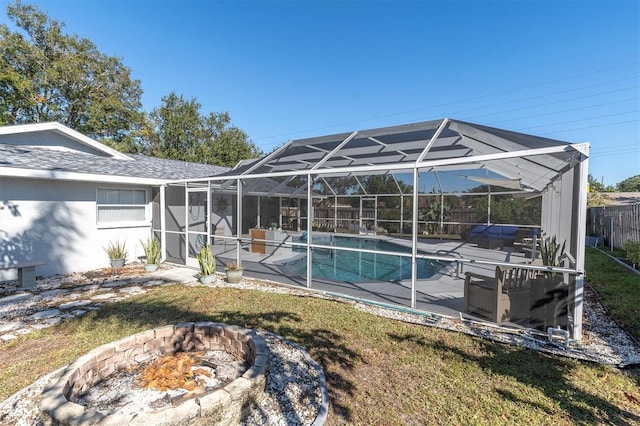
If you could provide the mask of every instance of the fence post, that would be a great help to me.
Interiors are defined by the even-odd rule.
[[[614,219],[612,215],[610,217],[609,215],[610,221],[610,236],[609,240],[610,244],[610,251],[613,251],[614,247]]]
[[[587,224],[590,235],[597,235],[609,240],[609,250],[622,249],[626,241],[633,241],[640,242],[640,203],[636,203],[629,205],[602,207],[589,207],[589,223]]]

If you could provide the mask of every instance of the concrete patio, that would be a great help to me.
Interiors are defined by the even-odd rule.
[[[497,262],[526,263],[527,259],[523,253],[516,252],[511,246],[498,249],[488,249],[480,248],[475,244],[457,240],[442,240],[422,238],[418,242],[418,250],[446,258],[461,259],[475,259],[472,263],[468,262],[460,263],[452,262],[440,269],[437,274],[427,279],[419,279],[416,283],[416,310],[456,317],[463,311],[464,301],[464,272],[471,272],[487,276],[494,276],[495,266],[484,262]],[[314,278],[311,289],[355,299],[363,300],[405,308],[411,308],[411,280],[392,281],[342,282]],[[249,252],[248,247],[243,247],[242,256],[246,277],[270,281],[292,286],[306,288],[306,276],[288,275],[282,264],[296,257],[306,257],[304,253],[293,251],[291,245],[281,245],[271,254],[264,255]],[[218,270],[223,272],[225,263],[234,261],[236,253],[235,243],[213,245],[217,258]],[[411,248],[411,239],[381,235],[374,237]]]

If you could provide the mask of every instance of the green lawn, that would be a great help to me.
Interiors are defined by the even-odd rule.
[[[75,359],[82,354],[97,346],[149,328],[186,321],[208,320],[273,331],[305,347],[322,366],[326,374],[331,402],[329,424],[393,425],[420,424],[520,424],[524,425],[615,424],[640,423],[640,372],[636,370],[619,371],[613,368],[542,354],[529,350],[497,344],[458,333],[381,318],[359,311],[348,304],[312,298],[251,291],[179,286],[157,288],[146,295],[107,305],[102,310],[26,337],[0,347],[0,400],[48,372]]]
[[[591,287],[596,290],[605,305],[613,317],[640,341],[640,275],[634,273],[620,265],[598,250],[588,246],[586,254],[586,280]]]

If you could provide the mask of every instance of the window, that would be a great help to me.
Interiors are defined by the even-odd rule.
[[[121,223],[124,222],[142,222],[146,221],[146,191],[138,189],[134,190],[126,189],[97,189],[97,223],[100,225]]]

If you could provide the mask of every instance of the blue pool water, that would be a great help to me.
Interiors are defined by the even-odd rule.
[[[314,278],[321,278],[339,281],[355,282],[372,281],[397,281],[411,278],[411,258],[400,256],[384,254],[364,253],[339,250],[314,248],[312,262],[312,273]],[[368,239],[332,236],[326,237],[314,238],[313,242],[317,244],[391,252],[410,253],[410,248],[380,239]],[[429,278],[438,272],[447,263],[426,259],[417,259],[418,266],[417,277],[421,279]],[[293,275],[305,276],[307,271],[307,262],[305,257],[283,264],[284,269]]]

